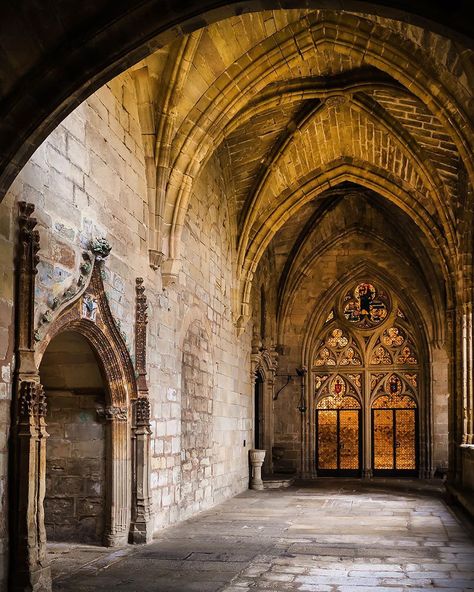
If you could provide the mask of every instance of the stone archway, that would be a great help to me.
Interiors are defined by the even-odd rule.
[[[20,202],[20,239],[17,276],[17,303],[15,395],[12,408],[10,520],[11,535],[10,588],[14,591],[50,592],[51,588],[50,570],[46,556],[46,535],[44,506],[47,466],[47,398],[40,377],[41,363],[49,344],[67,334],[79,335],[100,363],[103,386],[103,404],[98,412],[105,425],[105,509],[102,541],[107,547],[125,544],[130,537],[130,542],[145,542],[150,537],[149,492],[149,402],[147,396],[144,349],[145,345],[146,305],[141,279],[137,280],[136,348],[138,383],[127,347],[110,311],[102,279],[102,265],[111,248],[104,240],[98,240],[84,256],[80,278],[40,318],[40,326],[35,330],[34,322],[36,266],[39,260],[39,234],[34,229],[37,221],[31,217],[34,207],[30,204]]]
[[[424,358],[419,336],[415,330],[412,319],[406,316],[403,307],[394,291],[386,289],[380,282],[354,281],[345,285],[325,312],[326,317],[313,337],[310,358],[307,363],[310,368],[308,402],[308,437],[305,447],[305,455],[309,462],[311,472],[341,474],[348,468],[367,477],[377,474],[410,475],[426,477],[431,474],[429,411],[426,374],[428,363]],[[339,436],[342,423],[340,415],[355,407],[349,400],[357,403],[361,418],[353,422],[352,448],[354,452],[351,466],[342,466],[339,461],[342,452],[349,450]],[[380,460],[384,454],[391,459],[390,463]],[[328,428],[329,418],[334,421]],[[393,448],[386,451],[383,446]],[[387,425],[381,423],[384,418]]]

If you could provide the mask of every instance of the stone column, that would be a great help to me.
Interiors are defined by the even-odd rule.
[[[264,422],[264,431],[263,436],[264,446],[267,451],[264,462],[265,473],[272,474],[273,472],[273,460],[272,453],[274,434],[274,418],[273,403],[274,381],[274,373],[272,372],[270,376],[265,378],[263,385]]]
[[[134,424],[132,434],[132,515],[129,539],[129,543],[146,543],[152,541],[151,504],[150,489],[149,485],[150,479],[150,404],[148,398],[138,398],[134,403]]]
[[[107,421],[106,429],[107,469],[106,514],[106,526],[104,534],[104,546],[118,546],[126,544],[128,539],[128,532],[130,520],[129,501],[131,487],[129,471],[130,460],[129,455],[129,430],[127,408],[110,406],[105,409],[104,414]]]
[[[148,307],[143,278],[136,278],[135,343],[135,367],[137,382],[138,397],[133,403],[132,454],[132,496],[131,523],[129,537],[129,542],[138,544],[150,542],[152,537],[150,482],[151,469],[150,464],[150,403],[148,397],[148,390],[146,366],[147,312]]]
[[[19,235],[16,274],[16,316],[14,398],[12,404],[12,431],[11,435],[12,449],[11,463],[10,524],[11,537],[10,544],[10,590],[14,592],[49,592],[51,588],[50,568],[46,558],[46,541],[43,504],[45,492],[46,458],[46,425],[44,419],[46,411],[46,400],[35,363],[34,317],[35,310],[34,299],[39,247],[39,233],[35,229],[37,221],[31,217],[35,206],[25,202],[19,202]]]
[[[46,538],[43,506],[45,493],[46,457],[46,442],[47,434],[44,419],[46,408],[45,396],[39,380],[32,380],[19,381],[18,420],[14,428],[16,444],[14,458],[15,467],[14,484],[15,492],[13,496],[11,522],[12,529],[11,552],[11,574],[10,589],[14,592],[51,592],[51,578],[50,569],[46,556]]]
[[[263,481],[261,475],[261,471],[266,452],[265,450],[252,449],[249,452],[251,467],[251,472],[250,489],[259,490],[263,490],[264,488]]]
[[[462,391],[463,395],[462,410],[462,444],[467,445],[474,445],[474,419],[473,415],[474,409],[474,403],[473,366],[474,362],[473,357],[473,333],[472,310],[472,302],[464,304],[462,312]]]

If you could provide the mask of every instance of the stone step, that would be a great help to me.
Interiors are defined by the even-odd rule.
[[[295,477],[291,475],[279,474],[275,474],[271,475],[267,475],[262,477],[264,485],[264,489],[276,489],[285,488],[290,486],[295,482]]]

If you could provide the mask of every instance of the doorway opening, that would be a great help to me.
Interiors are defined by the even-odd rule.
[[[374,476],[392,475],[403,476],[416,476],[418,472],[418,452],[417,448],[418,436],[417,405],[413,398],[409,396],[401,396],[395,397],[387,395],[376,398],[372,408],[372,452],[373,456],[372,463]]]
[[[316,462],[318,476],[346,476],[359,477],[361,473],[361,405],[353,396],[336,396],[323,397],[318,403],[316,413],[316,439],[317,445]]]
[[[106,485],[106,435],[104,413],[106,389],[98,362],[87,340],[77,332],[65,331],[54,338],[47,347],[40,366],[40,377],[46,394],[48,406],[46,420],[49,437],[47,442],[46,465],[46,487],[44,507],[45,526],[48,541],[102,544],[105,527]]]
[[[264,380],[260,371],[257,371],[256,375],[254,393],[254,447],[257,449],[264,449],[263,434],[263,423],[264,419],[263,400],[263,392]]]

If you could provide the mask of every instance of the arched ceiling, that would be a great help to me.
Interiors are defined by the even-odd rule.
[[[252,282],[261,260],[277,234],[295,226],[295,219],[310,233],[309,223],[320,223],[310,204],[323,200],[329,190],[351,183],[385,201],[385,212],[402,212],[401,225],[407,220],[417,228],[424,254],[445,281],[455,276],[460,257],[472,249],[470,231],[472,227],[474,166],[473,90],[474,57],[470,42],[458,36],[443,37],[438,27],[421,28],[417,19],[393,20],[395,13],[364,4],[364,15],[358,2],[338,2],[338,10],[318,9],[318,2],[293,2],[294,8],[236,13],[231,3],[201,20],[197,17],[150,42],[156,16],[151,19],[146,33],[135,39],[135,53],[123,37],[120,52],[93,70],[86,70],[77,102],[115,69],[144,58],[132,67],[145,152],[150,217],[149,244],[151,262],[163,259],[163,277],[178,277],[181,253],[181,236],[196,182],[207,166],[219,164],[227,179],[226,196],[235,251],[235,265],[242,318],[248,314]],[[29,100],[28,92],[16,103],[0,103],[6,115],[0,126],[0,144],[10,138],[12,149],[2,156],[12,157],[16,149],[11,135],[15,112],[20,116]],[[45,119],[45,109],[37,113],[37,123],[44,130],[71,107],[67,83],[56,102],[59,110]],[[174,21],[167,5],[161,6],[163,26],[207,11],[203,3],[188,14],[176,9]],[[15,97],[21,87],[5,83],[3,90]],[[148,35],[149,44],[137,49],[138,40]],[[30,68],[27,61],[18,69],[26,74]],[[20,134],[25,154],[31,149]],[[39,17],[40,26],[48,20],[43,12]],[[78,46],[74,54],[79,62],[81,53]],[[95,48],[100,55],[100,34]],[[54,67],[42,84],[55,74]],[[2,126],[10,129],[1,137]],[[115,32],[121,31],[118,17]]]
[[[324,192],[301,208],[274,236],[269,246],[270,258],[273,262],[275,275],[278,280],[278,293],[276,302],[277,324],[281,344],[293,316],[303,310],[306,315],[312,315],[312,307],[308,305],[308,295],[316,300],[330,286],[336,284],[359,268],[366,266],[378,279],[390,278],[398,298],[406,298],[417,302],[419,314],[423,316],[430,333],[438,338],[443,334],[446,297],[443,288],[443,272],[438,261],[430,256],[429,246],[410,217],[399,208],[376,193],[351,183],[343,183],[337,187]],[[310,322],[307,317],[302,326]]]
[[[416,226],[426,253],[445,281],[456,273],[457,259],[467,245],[461,230],[467,216],[472,221],[471,187],[474,176],[472,153],[474,145],[472,56],[467,49],[432,32],[381,17],[336,11],[303,9],[252,13],[220,21],[193,33],[140,62],[133,70],[139,96],[147,96],[140,114],[148,147],[151,135],[149,182],[156,187],[150,249],[164,252],[163,272],[171,277],[179,267],[181,236],[196,180],[205,168],[219,162],[229,182],[226,197],[230,213],[243,316],[247,315],[253,277],[262,258],[276,234],[298,218],[306,228],[305,207],[340,184],[351,183],[380,196]]]
[[[154,0],[117,0],[112,3],[104,0],[82,3],[63,2],[20,0],[2,5],[0,43],[0,197],[4,195],[14,177],[37,147],[71,110],[106,82],[150,53],[190,32],[227,17],[264,9],[295,8],[327,8],[368,13],[411,23],[445,36],[472,49],[473,43],[471,3],[467,0],[450,2],[449,11],[442,0],[420,0],[414,4],[396,0],[380,0],[376,2],[353,0],[233,0],[192,0],[185,2]]]

